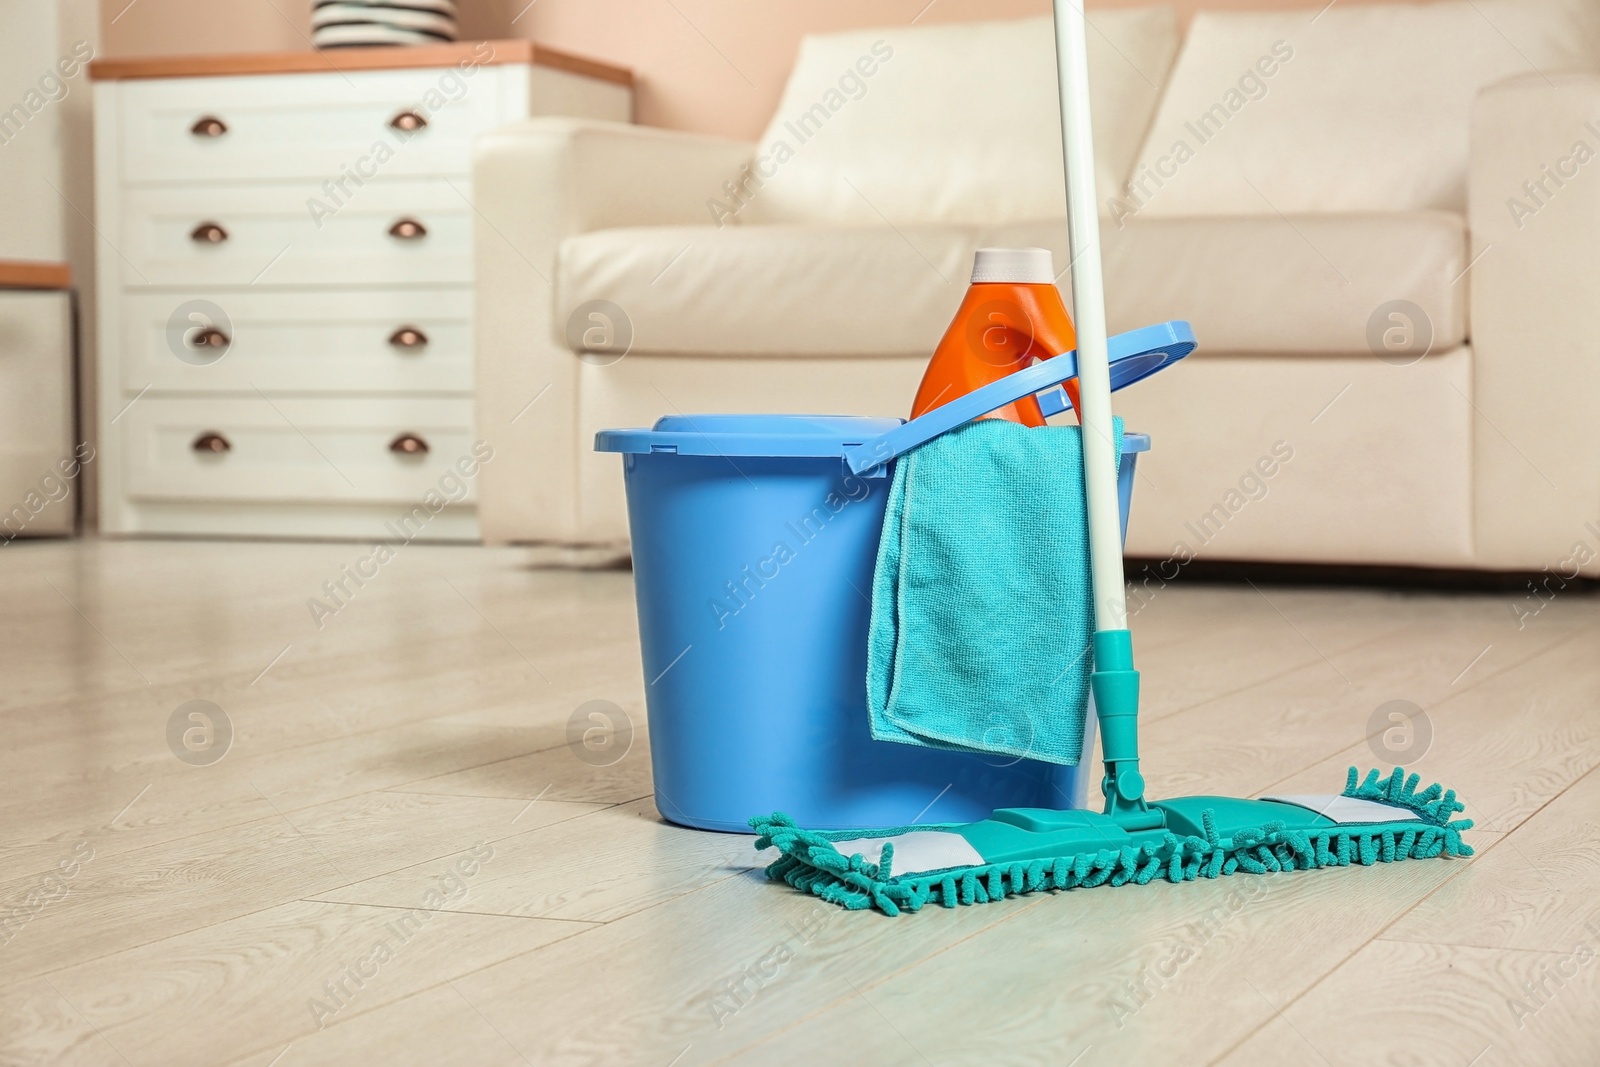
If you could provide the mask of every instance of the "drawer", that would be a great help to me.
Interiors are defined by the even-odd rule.
[[[158,392],[321,393],[470,393],[472,389],[472,290],[468,289],[332,289],[297,291],[263,291],[259,288],[173,293],[135,291],[122,300],[122,385],[130,395],[150,386]],[[207,327],[217,332],[202,339]]]
[[[173,398],[146,395],[133,403],[121,419],[127,496],[146,500],[395,504],[397,518],[425,505],[430,492],[436,502],[471,503],[475,497],[475,477],[462,477],[456,464],[474,464],[471,399],[431,399]],[[402,434],[414,435],[428,445],[427,453],[398,451],[393,445]]]
[[[312,189],[299,183],[126,190],[121,197],[121,273],[126,286],[163,285],[197,288],[226,285],[387,284],[470,283],[472,278],[470,186],[441,179],[366,184],[330,213],[313,213]],[[414,223],[410,238],[390,230]]]
[[[526,79],[526,71],[513,67],[479,67],[464,73],[454,68],[393,71],[166,79],[121,82],[119,101],[122,179],[129,182],[238,180],[249,181],[276,178],[338,179],[346,172],[371,177],[468,174],[473,136],[525,111],[527,90],[523,84],[520,103],[514,100],[517,76]],[[409,130],[414,121],[400,117],[409,112],[425,124]]]

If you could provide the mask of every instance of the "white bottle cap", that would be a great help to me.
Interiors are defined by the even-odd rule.
[[[971,283],[998,283],[1049,284],[1055,281],[1052,253],[1045,248],[981,248],[975,252]]]

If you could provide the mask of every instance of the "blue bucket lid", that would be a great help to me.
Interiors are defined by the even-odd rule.
[[[845,450],[867,442],[903,424],[903,419],[849,416],[756,414],[679,414],[660,417],[652,429],[604,429],[596,435],[595,450],[601,452],[639,453],[660,452],[705,456],[842,457]]]
[[[791,458],[840,457],[856,472],[870,470],[960,424],[1029,394],[1039,396],[1046,417],[1066,409],[1060,384],[1078,376],[1076,351],[1055,356],[981,387],[906,424],[903,420],[852,416],[741,414],[663,416],[652,429],[607,429],[596,434],[595,451],[606,452]],[[1106,339],[1112,390],[1134,383],[1186,357],[1196,345],[1190,324],[1174,320],[1125,333]],[[1123,453],[1148,450],[1150,440],[1142,434],[1124,434]]]
[[[841,458],[846,450],[863,444],[904,424],[904,419],[835,415],[726,414],[679,414],[660,417],[652,428],[608,429],[597,432],[594,451],[618,453],[663,453],[698,456],[813,458]],[[1127,433],[1122,444],[1124,454],[1147,451],[1151,444],[1147,435]]]

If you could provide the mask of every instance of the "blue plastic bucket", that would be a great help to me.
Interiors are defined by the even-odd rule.
[[[781,810],[809,828],[837,829],[978,820],[1000,807],[1082,807],[1093,734],[1091,716],[1083,764],[1071,768],[1008,757],[971,755],[872,740],[869,734],[865,683],[870,590],[890,479],[852,474],[839,459],[843,449],[899,426],[899,419],[763,415],[664,416],[652,430],[606,431],[598,447],[623,456],[656,801],[659,812],[673,823],[705,829],[748,832],[749,817]],[[1137,453],[1149,447],[1147,436],[1126,435],[1118,491],[1126,522]],[[685,437],[703,446],[686,455]]]
[[[781,810],[811,829],[848,829],[979,820],[1001,807],[1083,807],[1094,731],[1090,717],[1081,765],[1070,768],[1023,759],[952,752],[871,740],[866,705],[866,659],[873,572],[895,457],[937,435],[1025,395],[1036,394],[1046,415],[1066,407],[1058,384],[1076,376],[1076,353],[1067,353],[1018,372],[912,420],[840,416],[710,415],[662,417],[652,429],[604,430],[596,437],[596,450],[623,454],[656,802],[661,815],[675,823],[710,830],[747,831],[749,817]],[[1110,338],[1110,373],[1114,390],[1156,372],[1194,349],[1187,323],[1169,323]],[[1147,436],[1125,435],[1118,488],[1124,536],[1138,453],[1149,449]]]

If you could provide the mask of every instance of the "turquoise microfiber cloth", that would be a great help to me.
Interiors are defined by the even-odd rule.
[[[937,438],[897,460],[874,577],[868,651],[868,701],[872,736],[878,740],[1028,758],[1074,767],[1082,753],[1092,655],[1093,610],[1080,427],[1029,427],[1001,419],[981,419]],[[1116,419],[1113,440],[1121,441],[1122,421]]]

